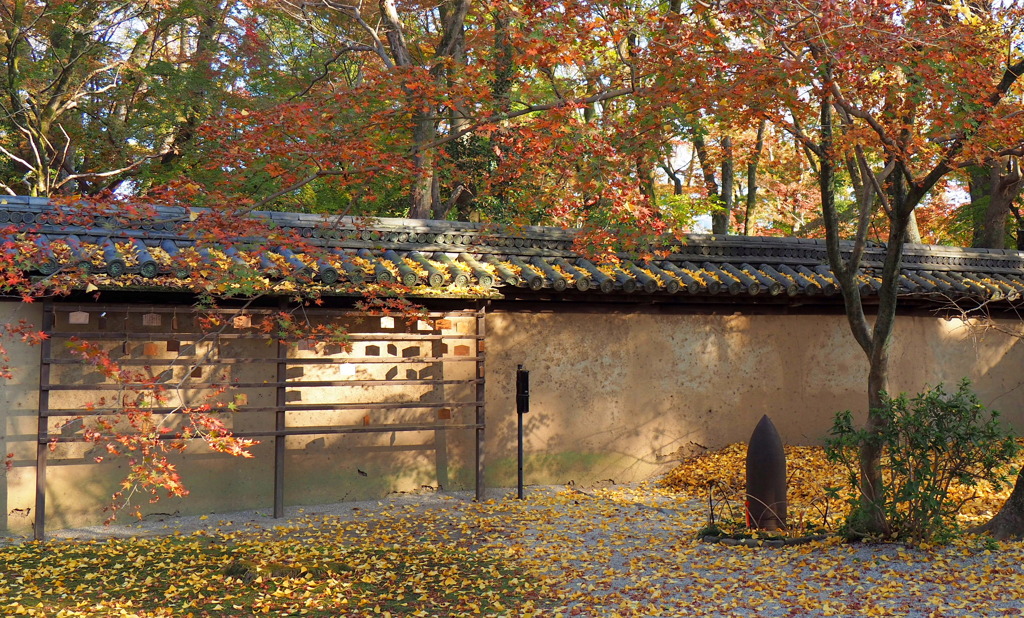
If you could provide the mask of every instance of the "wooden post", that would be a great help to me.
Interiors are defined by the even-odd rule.
[[[478,360],[476,373],[479,381],[476,387],[476,441],[475,445],[476,473],[476,500],[481,501],[485,499],[484,464],[485,380],[485,340],[486,336],[485,315],[485,306],[479,306],[476,317],[478,338],[476,344]]]
[[[50,367],[48,360],[51,352],[51,339],[47,338],[40,343],[40,365],[38,399],[37,440],[36,481],[34,539],[38,541],[45,541],[46,484],[47,456],[49,445],[48,426]],[[54,309],[52,303],[46,303],[44,307],[42,328],[43,332],[50,333],[54,327]]]
[[[274,457],[274,497],[273,514],[274,518],[284,518],[284,492],[286,444],[286,436],[282,433],[286,426],[286,402],[287,356],[288,352],[287,345],[279,339],[277,345],[277,379],[275,420]]]
[[[434,431],[435,463],[436,479],[440,490],[449,489],[450,482],[448,470],[449,470],[447,435],[447,428],[440,427]],[[445,386],[443,382],[445,375],[445,365],[442,352],[443,339],[431,340],[431,372],[430,377],[441,382],[434,387],[432,397],[439,402],[446,401]],[[442,411],[438,409],[432,422],[440,424],[442,420],[447,420],[441,417]],[[448,412],[448,419],[452,415]]]

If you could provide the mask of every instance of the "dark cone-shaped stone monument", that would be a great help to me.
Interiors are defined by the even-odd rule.
[[[777,530],[786,528],[787,508],[787,475],[785,454],[781,438],[770,418],[765,414],[755,428],[749,441],[746,462],[746,506],[748,526],[755,529]]]

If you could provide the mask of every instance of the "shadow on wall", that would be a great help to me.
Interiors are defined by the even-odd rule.
[[[39,383],[39,348],[27,345],[16,339],[8,338],[3,341],[10,357],[12,379],[0,379],[0,412],[3,416],[0,457],[12,452],[11,469],[2,471],[5,490],[0,491],[0,528],[5,529],[12,527],[27,528],[30,533],[33,516],[32,505],[22,497],[28,491],[34,491],[34,472],[26,466],[34,465],[36,457],[36,436]],[[40,303],[3,302],[0,306],[0,322],[15,324],[22,320],[33,325],[41,324],[42,308]]]
[[[287,369],[284,399],[298,408],[288,411],[288,429],[310,428],[311,434],[286,438],[285,504],[303,504],[383,497],[386,493],[431,487],[462,488],[472,485],[474,432],[447,427],[474,422],[476,355],[465,340],[473,340],[473,313],[434,327],[427,323],[404,342],[401,333],[366,332],[352,362],[346,356],[311,363],[309,357],[323,353],[299,347],[296,365]],[[210,402],[207,382],[241,384],[220,396],[240,409],[225,416],[237,431],[265,432],[274,428],[277,395],[277,347],[242,339],[201,343],[215,352],[201,362],[195,360],[206,352],[182,330],[172,346],[166,335],[145,343],[105,337],[116,358],[125,358],[150,376],[167,374],[166,382],[191,381],[199,385],[173,390],[186,405]],[[184,455],[171,457],[191,493],[186,499],[165,498],[155,505],[143,505],[143,513],[199,513],[270,507],[273,501],[273,438],[265,438],[250,460],[212,453],[202,442],[191,442]],[[95,463],[97,446],[82,442],[60,444],[47,456],[47,526],[60,527],[98,523],[104,518],[102,511],[127,471],[125,462]],[[10,526],[30,534],[35,500],[34,479],[40,349],[25,350],[24,364],[37,379],[11,390],[9,382],[0,394],[8,405],[6,441],[17,448],[15,472],[7,479],[6,503],[20,515]],[[51,349],[50,380],[56,386],[48,407],[70,414],[50,420],[50,434],[61,433],[61,423],[99,400],[114,401],[121,385],[109,383],[93,368],[75,362],[63,345]],[[316,428],[354,428],[359,434],[325,435]],[[67,437],[81,434],[82,423],[64,428]],[[80,328],[100,329],[101,321],[94,319]],[[339,348],[326,351],[327,355],[348,354]],[[61,314],[58,324],[70,323],[70,317]],[[365,394],[367,386],[375,386],[374,394]],[[442,337],[433,332],[450,330]]]
[[[1016,427],[1019,432],[1024,432],[1024,360],[1024,320],[999,319],[993,328],[976,321],[965,321],[959,318],[945,319],[929,319],[919,318],[896,330],[894,364],[903,369],[900,381],[893,386],[900,392],[920,392],[941,383],[953,388],[963,376],[971,379],[973,387],[986,407],[1000,411],[1005,419]],[[915,345],[922,341],[926,345]]]
[[[704,315],[615,313],[560,313],[530,314],[494,313],[489,317],[488,402],[491,428],[488,435],[489,482],[501,484],[514,480],[515,456],[514,370],[519,362],[531,371],[532,407],[525,426],[530,482],[590,481],[610,478],[629,482],[648,477],[696,451],[746,439],[761,415],[770,414],[794,442],[819,441],[827,426],[819,418],[808,424],[804,411],[809,404],[826,405],[833,399],[806,392],[807,374],[792,367],[812,362],[817,351],[828,346],[825,335],[794,337],[790,332],[797,324],[785,316]],[[853,387],[842,368],[844,397]]]
[[[285,464],[285,504],[304,505],[379,498],[394,491],[412,491],[426,487],[437,488],[439,474],[449,478],[449,489],[466,488],[472,484],[473,463],[457,453],[445,461],[443,470],[437,469],[435,431],[338,436],[329,444],[321,437],[289,438]],[[143,515],[147,518],[169,514],[196,514],[251,509],[270,509],[273,504],[273,441],[266,441],[253,449],[254,457],[245,459],[212,452],[199,443],[183,454],[171,457],[191,494],[184,498],[164,497],[156,504],[145,504],[146,496],[135,496],[134,504],[141,503]],[[110,514],[104,510],[127,471],[126,462],[120,460],[96,464],[87,457],[67,457],[61,444],[49,460],[47,486],[47,530],[98,524]],[[32,531],[34,497],[25,494],[20,501],[25,517],[9,518],[9,532],[26,535]],[[34,460],[17,463],[12,480],[20,486],[34,486]],[[450,437],[450,443],[459,444],[472,442],[472,431],[463,430]],[[126,512],[118,516],[121,521],[130,522],[133,516]]]
[[[836,411],[865,409],[867,361],[854,342],[844,315],[735,315],[608,312],[492,313],[488,319],[488,483],[514,485],[516,473],[515,367],[520,363],[531,372],[531,411],[526,420],[527,481],[533,483],[591,482],[610,478],[625,482],[650,477],[697,450],[746,441],[761,415],[769,414],[787,444],[816,444],[827,435]],[[1003,335],[977,346],[943,319],[903,316],[898,319],[892,383],[918,391],[927,383],[955,383],[965,375],[973,378],[984,401],[1002,402],[1003,412],[1020,427],[1024,422],[1020,412],[1024,398],[1020,374],[1022,344]]]

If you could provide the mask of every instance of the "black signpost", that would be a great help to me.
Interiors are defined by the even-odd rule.
[[[517,492],[518,499],[524,499],[524,423],[523,416],[529,412],[529,371],[523,369],[523,365],[517,365],[516,380],[516,403],[518,422],[518,479]]]

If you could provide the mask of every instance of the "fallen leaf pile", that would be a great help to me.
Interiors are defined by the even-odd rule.
[[[830,527],[845,510],[845,504],[852,496],[848,474],[843,466],[828,461],[821,446],[790,446],[785,447],[787,466],[789,511],[790,520]],[[745,472],[746,444],[736,443],[714,451],[710,451],[688,459],[672,470],[659,481],[659,485],[666,489],[706,501],[710,498],[714,503],[741,509],[745,490]],[[1003,469],[1010,482],[997,489],[985,481],[972,488],[955,483],[950,489],[950,498],[964,504],[959,517],[960,524],[967,526],[984,522],[997,512],[1008,497],[1017,471],[1024,467],[1024,451]],[[828,499],[828,488],[839,488],[839,501]]]
[[[786,547],[742,547],[700,542],[695,535],[707,518],[706,487],[709,481],[733,482],[744,458],[737,446],[686,464],[691,474],[675,471],[664,483],[597,490],[529,488],[526,501],[508,498],[480,503],[448,496],[411,497],[407,503],[382,502],[375,508],[302,514],[289,520],[205,521],[207,527],[193,533],[101,541],[26,542],[0,548],[0,616],[110,616],[591,616],[965,616],[1018,615],[1024,604],[1024,543],[996,543],[968,536],[947,547],[845,544],[833,539]],[[795,450],[791,459],[793,496],[815,496],[815,486],[796,479],[824,477],[824,468],[813,450]]]
[[[790,522],[803,522],[810,526],[833,527],[845,509],[845,503],[849,498],[847,474],[841,466],[827,461],[821,448],[809,446],[785,446],[788,484],[788,513]],[[686,460],[663,477],[659,483],[664,488],[711,502],[716,508],[715,518],[742,521],[745,489],[745,463],[747,444],[737,443]],[[840,488],[840,498],[829,500],[825,488]]]

